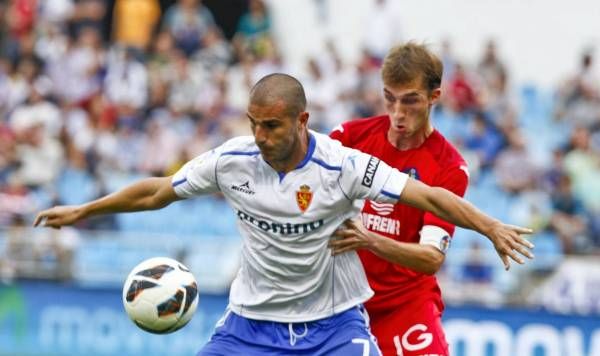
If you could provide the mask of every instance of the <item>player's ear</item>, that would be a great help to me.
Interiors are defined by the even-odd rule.
[[[431,103],[432,105],[437,103],[439,100],[441,96],[441,88],[437,88],[431,91],[430,97]]]
[[[298,117],[299,123],[300,125],[307,126],[307,124],[309,117],[309,113],[305,111],[304,111],[300,113]]]

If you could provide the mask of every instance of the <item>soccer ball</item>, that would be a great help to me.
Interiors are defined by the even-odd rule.
[[[122,297],[125,309],[128,315],[138,327],[149,332],[159,334],[171,333],[185,326],[191,319],[197,307],[198,301],[198,295],[197,284],[194,277],[186,267],[177,261],[166,257],[154,257],[146,260],[137,265],[128,276],[124,285]]]

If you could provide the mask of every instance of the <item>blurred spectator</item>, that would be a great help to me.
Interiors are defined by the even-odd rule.
[[[469,130],[464,137],[464,147],[477,155],[480,168],[482,169],[486,169],[492,166],[497,156],[500,152],[504,144],[504,140],[501,134],[494,126],[487,121],[484,112],[477,112],[469,126]]]
[[[497,86],[499,81],[505,80],[507,75],[506,70],[506,66],[499,60],[497,53],[497,46],[495,40],[489,40],[485,46],[485,50],[477,66],[477,71],[483,82],[483,84],[488,90]]]
[[[70,29],[70,33],[75,36],[79,35],[80,31],[85,28],[93,28],[99,35],[99,39],[104,39],[104,36],[107,32],[105,28],[104,20],[107,13],[107,2],[103,0],[80,0],[75,2],[75,6],[73,14],[70,19],[69,23]]]
[[[15,143],[16,139],[14,132],[10,129],[8,125],[4,124],[0,120],[0,191],[18,164],[18,158],[16,155]]]
[[[479,109],[479,100],[478,93],[475,87],[474,81],[471,74],[469,74],[462,64],[458,63],[455,66],[453,76],[448,80],[447,85],[442,92],[445,94],[443,98],[443,103],[449,107],[453,111],[459,113],[470,113]]]
[[[30,87],[29,95],[26,101],[14,109],[9,119],[11,127],[15,132],[19,133],[38,123],[44,124],[44,133],[54,138],[58,138],[62,127],[62,114],[58,107],[52,102],[44,98],[50,94],[51,86],[52,85],[49,79],[45,77],[38,77]]]
[[[458,62],[454,53],[453,54],[452,44],[448,38],[442,40],[441,44],[441,48],[439,56],[441,58],[443,66],[443,87],[446,87],[446,83],[448,79],[453,77],[454,75],[455,68]]]
[[[327,77],[323,74],[323,70],[315,58],[310,58],[307,63],[308,72],[308,76],[302,80],[307,96],[307,110],[311,113],[312,117],[311,126],[318,131],[328,131],[335,126],[327,120],[335,119],[339,121],[339,118],[330,118],[328,114],[328,110],[337,98],[337,84],[331,76]]]
[[[50,23],[39,26],[38,38],[35,47],[35,54],[46,63],[60,61],[67,51],[70,44],[70,41],[66,33],[59,24]]]
[[[564,153],[562,149],[554,149],[553,151],[551,164],[547,167],[540,177],[541,181],[540,184],[541,188],[550,193],[557,189],[559,184],[563,178],[564,175],[566,174],[564,164]]]
[[[194,60],[199,62],[203,67],[206,72],[216,72],[221,74],[224,73],[229,66],[232,60],[232,50],[230,45],[224,38],[220,30],[216,27],[211,27],[207,32],[203,40],[203,46],[194,56]]]
[[[256,83],[259,79],[268,74],[276,72],[287,72],[288,69],[275,42],[270,38],[265,38],[260,56],[255,56],[256,61],[254,63],[252,83]]]
[[[592,52],[585,52],[581,58],[580,67],[578,72],[566,81],[558,90],[557,101],[555,112],[557,119],[565,120],[575,126],[582,126],[591,127],[596,125],[600,125],[600,85],[598,79],[594,74],[593,69],[594,58]]]
[[[81,204],[97,196],[98,186],[98,182],[97,177],[95,177],[84,152],[80,151],[72,142],[65,142],[67,161],[63,167],[59,176],[56,180],[55,189],[62,203],[69,205]]]
[[[37,203],[27,187],[22,183],[13,175],[8,177],[7,182],[0,187],[0,226],[8,226],[15,216],[26,216],[32,214],[38,207]]]
[[[4,113],[8,111],[8,95],[9,91],[8,87],[10,70],[11,70],[9,62],[4,58],[0,55],[0,123],[5,121]]]
[[[484,52],[477,66],[477,73],[481,81],[481,92],[479,96],[480,105],[484,108],[489,115],[492,122],[500,126],[505,126],[510,125],[516,114],[517,100],[518,99],[514,98],[509,86],[509,74],[506,66],[499,58],[497,52],[497,45],[494,40],[490,40],[486,43]]]
[[[173,58],[172,66],[172,70],[170,81],[170,89],[168,93],[167,103],[169,107],[176,112],[189,113],[193,111],[197,102],[201,97],[200,92],[207,86],[211,87],[213,84],[210,79],[210,73],[206,72],[202,66],[186,57],[182,52],[178,51]]]
[[[210,28],[216,26],[213,16],[210,10],[203,5],[201,0],[179,0],[167,10],[163,22],[163,28],[169,30],[175,40],[176,44],[188,57],[201,47],[205,36]]]
[[[238,55],[246,51],[250,51],[260,57],[262,54],[264,44],[262,43],[270,37],[271,25],[271,19],[267,9],[263,0],[250,0],[248,6],[248,11],[242,15],[238,22],[236,32],[233,39],[233,43]]]
[[[570,178],[566,175],[562,175],[559,179],[558,184],[551,196],[552,200],[552,206],[554,210],[550,223],[550,227],[557,233],[562,242],[564,252],[568,254],[576,252],[583,252],[589,246],[589,241],[586,242],[587,234],[587,224],[583,202],[573,195]]]
[[[75,4],[73,0],[44,0],[40,1],[39,8],[39,17],[49,24],[56,25],[66,22],[72,16],[75,9]]]
[[[318,57],[318,64],[327,80],[335,84],[335,93],[336,97],[328,107],[325,119],[326,129],[324,130],[329,131],[338,124],[341,118],[352,118],[355,114],[354,107],[358,99],[357,88],[360,78],[356,66],[345,63],[332,40],[326,41],[326,51]]]
[[[573,131],[568,152],[565,156],[564,163],[565,169],[572,180],[575,193],[583,200],[585,205],[589,208],[593,207],[600,210],[600,202],[597,200],[600,194],[598,184],[600,180],[600,154],[592,149],[590,138],[590,130],[584,127],[578,127]]]
[[[107,63],[106,74],[104,81],[104,93],[109,100],[116,105],[119,114],[119,118],[127,122],[126,124],[135,126],[140,124],[137,120],[138,111],[147,103],[148,76],[146,67],[142,63],[135,59],[134,51],[120,47],[115,47]]]
[[[492,282],[492,276],[493,270],[483,253],[480,244],[474,241],[470,244],[466,262],[463,264],[462,277],[463,282],[478,284],[479,286],[489,284]]]
[[[506,191],[515,194],[519,193],[529,188],[534,184],[536,177],[537,169],[528,150],[525,138],[521,132],[515,130],[508,138],[508,147],[498,155],[497,159],[494,166],[494,171],[498,178],[500,186]]]
[[[473,241],[469,246],[466,252],[466,258],[462,266],[460,277],[460,299],[464,302],[473,302],[491,305],[498,304],[502,296],[496,288],[492,288],[494,268],[490,263],[490,260],[485,251],[482,247],[479,242]]]
[[[354,108],[354,116],[359,117],[365,117],[374,116],[383,112],[383,103],[381,99],[381,93],[382,89],[379,68],[379,64],[375,61],[366,50],[362,50],[361,57],[356,65],[358,75],[358,79],[356,85],[356,90],[357,96]]]
[[[105,51],[102,45],[100,31],[94,27],[83,27],[79,32],[74,43],[70,44],[66,53],[61,57],[51,60],[47,64],[47,73],[52,81],[52,85],[58,98],[65,103],[72,104],[81,101],[101,89],[101,71],[105,63]]]
[[[516,224],[522,224],[530,227],[535,231],[543,231],[547,228],[552,216],[552,202],[549,194],[539,189],[536,186],[532,185],[522,191],[517,195],[510,197],[510,210],[504,213]]]
[[[37,14],[36,8],[38,4],[37,0],[9,0],[5,12],[0,13],[1,22],[5,22],[8,35],[5,46],[4,51],[9,58],[14,62],[22,55],[27,54],[31,54],[26,47],[29,47],[33,36],[33,30]]]
[[[113,18],[114,22],[113,27],[113,37],[117,44],[121,45],[127,48],[130,47],[134,48],[141,53],[146,50],[154,33],[154,29],[160,18],[160,5],[158,0],[116,0],[114,7],[114,11]]]
[[[6,115],[14,109],[18,105],[25,101],[29,94],[30,86],[29,88],[30,82],[36,77],[39,67],[34,57],[25,57],[23,58],[19,58],[14,65],[5,64],[6,74],[2,80],[3,88],[2,90],[4,98],[2,100],[2,116]],[[6,120],[3,116],[1,120]]]
[[[227,94],[227,100],[232,107],[240,111],[244,111],[247,106],[247,94],[254,83],[256,67],[256,59],[255,55],[249,52],[244,52],[239,60],[239,62],[231,66],[226,73],[226,77],[228,89]]]
[[[365,18],[368,19],[368,24],[364,30],[363,47],[370,56],[379,63],[381,62],[388,50],[402,40],[402,32],[400,15],[402,10],[398,7],[398,2],[391,0],[376,0],[371,3],[371,7],[367,10]]]
[[[166,121],[159,118],[155,118],[146,122],[145,134],[142,138],[138,169],[143,172],[153,176],[164,176],[167,169],[176,158],[180,156],[181,144],[180,139]]]
[[[44,123],[40,120],[36,120],[26,127],[22,128],[17,134],[16,154],[19,158],[19,167],[14,171],[15,178],[27,186],[32,188],[39,187],[50,184],[56,179],[60,171],[63,159],[63,147],[57,139],[46,134],[46,129]]]

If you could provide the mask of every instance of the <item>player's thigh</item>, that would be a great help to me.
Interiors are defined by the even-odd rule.
[[[404,307],[391,313],[387,313],[381,316],[371,315],[371,326],[373,333],[377,338],[377,342],[384,356],[407,356],[432,355],[448,356],[448,346],[442,326],[441,319],[441,313],[436,304],[428,301],[418,304]]]

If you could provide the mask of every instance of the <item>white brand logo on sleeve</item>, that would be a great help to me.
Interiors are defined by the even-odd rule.
[[[380,160],[372,156],[370,158],[363,177],[362,181],[362,185],[369,188],[372,186],[373,180],[379,164]]]

